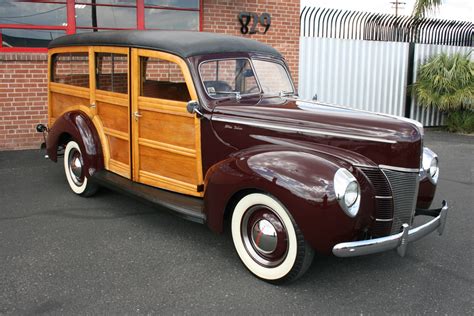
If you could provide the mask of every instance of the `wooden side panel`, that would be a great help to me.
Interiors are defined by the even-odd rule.
[[[200,130],[195,117],[186,111],[186,102],[154,98],[151,90],[146,93],[149,97],[140,96],[140,56],[157,58],[177,64],[183,73],[191,98],[196,98],[194,87],[187,67],[183,60],[175,56],[166,53],[136,49],[132,49],[132,71],[133,75],[132,88],[133,112],[139,113],[132,121],[133,135],[133,142],[134,180],[142,183],[159,187],[173,191],[196,196],[203,196],[200,189],[202,182],[202,169],[200,157],[200,136],[195,133]]]
[[[91,81],[91,86],[93,86],[91,98],[95,106],[96,115],[102,123],[103,129],[105,135],[108,148],[108,157],[104,157],[106,169],[127,178],[131,179],[131,163],[130,140],[130,107],[129,94],[108,91],[97,89],[97,79],[95,75],[96,67],[95,53],[105,53],[126,55],[128,59],[129,51],[127,48],[110,47],[91,47],[91,58],[92,62],[90,68],[93,73]],[[129,76],[128,72],[124,73],[122,72],[129,67],[124,64],[120,64],[120,75],[113,78],[120,79],[121,84],[126,84],[124,91],[131,91],[127,87],[129,84]],[[106,70],[110,72],[111,68]]]
[[[78,109],[80,105],[88,107],[89,105],[89,98],[84,98],[56,92],[50,92],[50,98],[51,110],[50,119],[54,121],[63,114],[66,109],[72,106]]]
[[[195,139],[194,122],[193,117],[182,115],[178,115],[167,112],[162,112],[160,108],[149,105],[145,106],[140,106],[140,113],[142,116],[140,119],[140,123],[139,138],[147,139],[164,143],[168,143],[172,142],[173,145],[189,149],[195,149]]]

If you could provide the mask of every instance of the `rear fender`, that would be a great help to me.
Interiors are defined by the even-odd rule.
[[[49,131],[46,143],[47,147],[47,152],[51,160],[55,162],[57,161],[57,152],[59,146],[63,140],[65,135],[68,135],[78,143],[81,151],[86,172],[88,176],[92,176],[97,171],[104,169],[104,162],[102,149],[100,139],[96,129],[91,119],[84,112],[78,111],[71,111],[64,114],[57,119]]]

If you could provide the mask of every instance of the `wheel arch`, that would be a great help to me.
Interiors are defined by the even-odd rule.
[[[57,153],[59,145],[65,145],[69,140],[73,139],[77,141],[83,154],[84,165],[86,169],[86,175],[91,176],[97,171],[104,169],[104,159],[101,141],[97,130],[93,122],[86,113],[79,111],[71,111],[65,113],[58,118],[51,127],[49,131],[46,143],[47,147],[47,153],[52,161],[57,162]]]
[[[341,167],[350,168],[348,164],[342,165],[339,160],[312,152],[297,151],[293,148],[264,145],[239,152],[211,167],[208,171],[205,178],[206,190],[204,196],[204,209],[206,213],[207,224],[211,230],[219,233],[223,232],[226,222],[235,204],[242,196],[251,192],[261,192],[271,195],[283,204],[289,211],[311,246],[319,252],[330,253],[332,247],[335,243],[355,239],[369,223],[372,210],[369,204],[372,200],[366,199],[361,202],[361,211],[354,219],[346,215],[339,205],[334,192],[333,185],[335,172]]]

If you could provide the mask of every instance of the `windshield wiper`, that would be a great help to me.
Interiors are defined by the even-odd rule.
[[[236,100],[240,100],[241,98],[241,93],[237,91],[215,91],[211,94],[215,95],[216,94],[222,94],[235,95]]]

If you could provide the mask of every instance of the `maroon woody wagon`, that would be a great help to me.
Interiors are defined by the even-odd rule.
[[[271,47],[249,39],[206,33],[171,31],[119,31],[78,34],[59,38],[51,42],[49,52],[49,110],[48,125],[39,125],[38,130],[47,134],[46,145],[49,158],[56,162],[61,154],[67,180],[73,192],[82,196],[92,196],[101,185],[150,201],[185,218],[204,224],[217,233],[229,227],[237,253],[248,270],[261,279],[276,283],[294,280],[307,270],[315,252],[343,257],[359,256],[395,249],[403,257],[408,244],[436,230],[442,235],[448,210],[446,202],[438,209],[430,209],[439,176],[438,159],[435,153],[423,146],[423,128],[418,122],[399,117],[353,110],[343,107],[299,99],[286,64],[280,53]],[[432,216],[432,220],[413,228],[413,218],[418,215]]]

